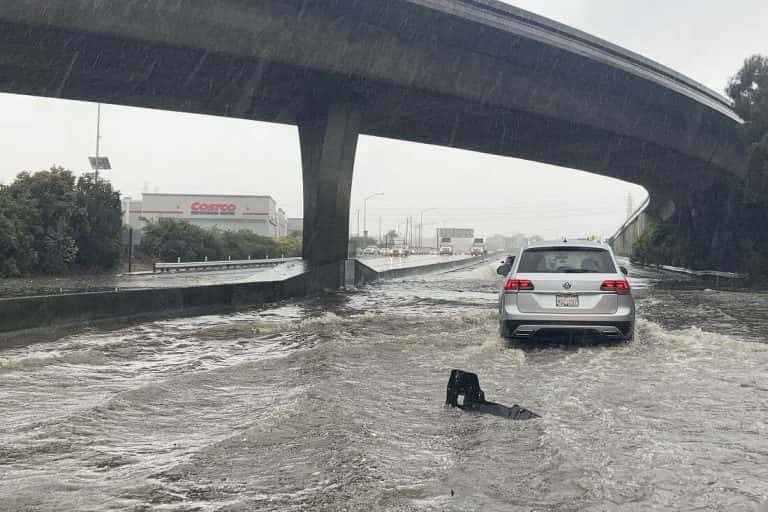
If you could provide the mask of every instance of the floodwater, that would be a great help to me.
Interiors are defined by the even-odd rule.
[[[768,498],[768,344],[766,340],[768,294],[757,291],[716,291],[703,284],[631,268],[639,305],[638,333],[631,344],[566,346],[541,344],[507,345],[497,336],[496,291],[500,282],[489,263],[473,269],[413,278],[235,314],[148,323],[113,331],[92,329],[59,340],[0,350],[0,510],[49,511],[74,510],[238,511],[255,510],[551,511],[754,510]],[[445,387],[451,367],[476,371],[487,398],[508,405],[519,403],[544,416],[536,421],[518,422],[443,408]]]

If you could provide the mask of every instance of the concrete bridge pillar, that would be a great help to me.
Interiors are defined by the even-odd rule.
[[[343,261],[347,259],[349,235],[350,198],[356,149],[361,123],[361,112],[352,104],[339,102],[327,104],[314,110],[299,121],[299,133],[302,161],[304,212],[303,229],[303,258],[314,265],[325,265],[339,263],[340,279],[339,284],[343,282]]]

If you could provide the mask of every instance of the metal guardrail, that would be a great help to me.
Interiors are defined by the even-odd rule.
[[[301,261],[301,257],[292,257],[290,258],[260,259],[238,260],[214,261],[183,262],[169,263],[154,263],[153,268],[153,272],[174,272],[204,270],[222,270],[238,268],[273,266],[292,261]]]
[[[638,208],[634,212],[616,231],[612,236],[608,238],[608,242],[612,243],[646,210],[650,202],[650,195],[648,195]]]

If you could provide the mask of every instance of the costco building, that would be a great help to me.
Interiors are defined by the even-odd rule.
[[[275,200],[270,196],[230,195],[204,195],[144,193],[140,202],[125,197],[123,209],[126,214],[125,222],[136,230],[143,228],[146,220],[156,221],[161,218],[170,218],[184,220],[201,227],[208,228],[216,227],[220,229],[233,231],[248,230],[260,235],[272,237],[287,236],[288,228],[285,212],[276,206]]]

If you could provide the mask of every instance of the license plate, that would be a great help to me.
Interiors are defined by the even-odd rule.
[[[579,299],[578,295],[556,295],[556,307],[579,307]]]

